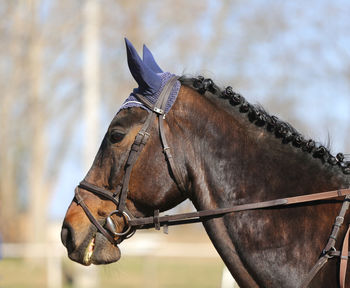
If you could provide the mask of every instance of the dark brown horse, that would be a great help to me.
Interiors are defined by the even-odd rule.
[[[333,158],[327,148],[303,137],[292,126],[269,115],[261,108],[250,104],[240,95],[227,88],[221,91],[210,79],[182,77],[180,90],[175,103],[166,115],[164,129],[172,154],[174,162],[183,178],[184,191],[179,187],[163,151],[157,119],[151,123],[149,140],[138,156],[132,169],[126,202],[126,207],[134,217],[152,216],[155,210],[166,211],[188,198],[192,201],[197,210],[205,210],[339,189],[349,187],[350,180],[348,163],[344,161],[342,153]],[[337,199],[226,214],[222,217],[204,220],[203,224],[213,244],[240,287],[299,287],[319,257],[327,242],[335,219],[339,212],[342,200]],[[113,193],[124,177],[126,163],[135,138],[151,112],[138,106],[120,110],[111,122],[92,166],[84,180]],[[105,264],[117,261],[121,257],[118,245],[111,243],[91,222],[75,198],[68,209],[62,228],[62,242],[67,247],[69,258],[84,265],[95,264]],[[115,210],[115,204],[110,200],[80,188],[79,193],[92,214],[103,227],[110,212]],[[330,260],[312,281],[310,287],[337,287],[339,257]],[[113,215],[116,231],[123,231],[126,219],[118,215]],[[335,249],[339,250],[346,231],[345,225],[340,229]],[[347,214],[345,223],[350,222]]]

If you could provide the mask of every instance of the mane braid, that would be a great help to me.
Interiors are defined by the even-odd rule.
[[[246,101],[244,97],[232,89],[231,85],[222,90],[210,79],[206,79],[202,75],[195,78],[190,78],[183,76],[178,79],[180,80],[181,84],[192,88],[202,95],[208,92],[214,94],[220,98],[227,99],[230,105],[236,108],[241,113],[246,115],[251,123],[255,124],[256,126],[264,128],[275,135],[275,137],[280,138],[282,143],[285,144],[291,143],[294,147],[298,148],[305,152],[312,154],[313,157],[320,159],[323,163],[327,163],[333,166],[339,166],[344,174],[350,174],[350,161],[344,161],[345,157],[343,153],[339,153],[335,156],[331,155],[330,151],[325,146],[317,144],[313,139],[308,140],[303,137],[299,132],[288,123],[280,120],[278,117],[269,115],[263,108],[258,105],[253,105]]]

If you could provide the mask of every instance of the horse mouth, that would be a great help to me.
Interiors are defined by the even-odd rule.
[[[100,233],[96,233],[91,238],[91,234],[89,239],[85,239],[83,243],[73,251],[68,251],[68,255],[70,259],[83,265],[88,266],[92,264],[96,265],[107,264],[115,262],[119,260],[121,256],[120,250],[118,246],[112,244]]]
[[[91,264],[92,260],[92,258],[95,246],[95,241],[96,237],[94,236],[90,241],[85,251],[83,259],[83,264],[88,266],[89,265]]]

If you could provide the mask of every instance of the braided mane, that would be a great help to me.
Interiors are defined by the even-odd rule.
[[[251,123],[252,123],[259,127],[264,128],[271,133],[275,135],[275,137],[280,138],[283,144],[287,144],[289,143],[295,147],[305,152],[312,154],[313,157],[320,159],[323,163],[327,163],[333,166],[339,166],[344,174],[350,174],[350,161],[345,161],[345,157],[343,153],[339,153],[334,157],[326,147],[317,143],[311,139],[307,140],[294,128],[288,123],[278,119],[278,117],[269,115],[261,106],[250,104],[243,96],[233,90],[232,86],[229,86],[222,90],[210,79],[206,79],[202,75],[195,78],[190,78],[183,76],[179,79],[181,84],[191,87],[201,94],[208,92],[212,93],[220,98],[227,99],[230,105],[231,105],[241,113],[246,115]]]

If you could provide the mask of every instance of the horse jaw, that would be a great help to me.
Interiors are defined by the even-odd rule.
[[[116,262],[121,258],[121,253],[119,247],[110,243],[101,233],[97,233],[96,235],[87,239],[78,247],[72,251],[68,251],[68,257],[72,260],[83,265],[88,266],[92,264],[96,265],[107,264],[111,263]]]

